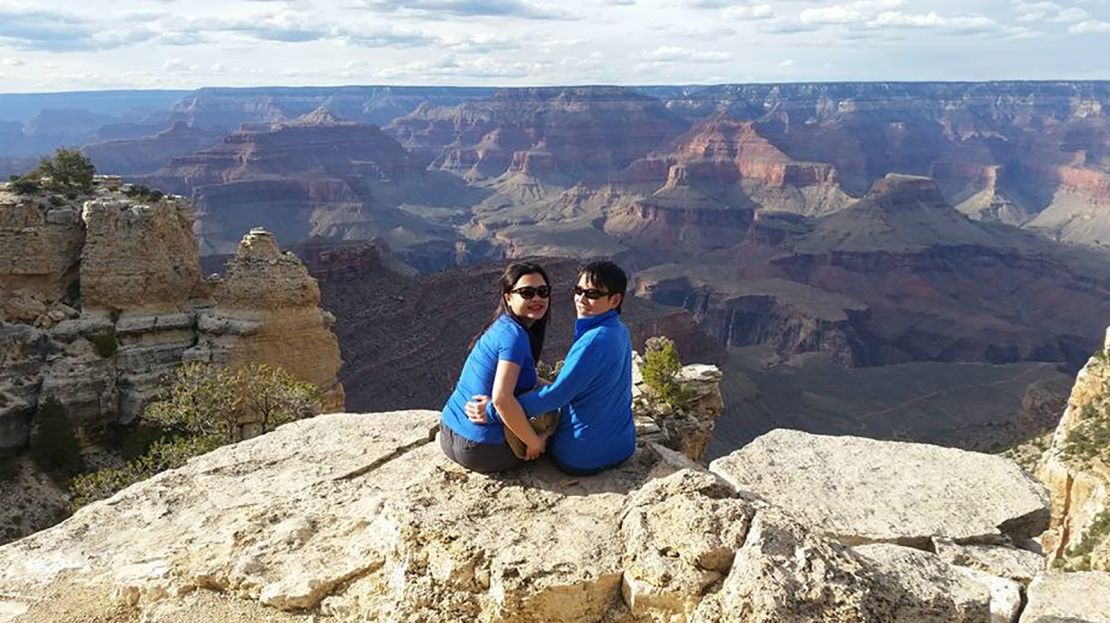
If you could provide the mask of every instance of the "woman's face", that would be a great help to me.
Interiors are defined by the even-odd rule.
[[[548,310],[550,289],[542,275],[534,272],[520,277],[513,286],[512,291],[504,295],[508,306],[512,313],[519,318],[535,321],[541,319]],[[526,297],[531,294],[531,298]]]

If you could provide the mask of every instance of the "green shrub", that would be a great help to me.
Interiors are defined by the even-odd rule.
[[[65,413],[63,405],[53,396],[41,401],[35,417],[30,440],[30,449],[31,457],[42,470],[63,479],[80,472],[83,465],[80,452],[80,444],[75,429]]]
[[[183,466],[191,458],[206,453],[223,445],[218,437],[181,437],[157,441],[153,443],[147,453],[137,459],[130,461],[120,468],[108,468],[74,478],[71,487],[73,510],[98,500],[106,498],[128,486],[149,478],[163,471]]]
[[[1067,549],[1066,553],[1068,558],[1062,565],[1066,570],[1075,571],[1091,571],[1091,563],[1090,556],[1099,545],[1105,541],[1110,534],[1110,510],[1105,510],[1096,515],[1091,525],[1083,535],[1082,540],[1074,546]]]
[[[118,349],[118,344],[117,337],[113,328],[106,328],[87,338],[92,344],[97,354],[103,358],[108,358],[114,355]]]
[[[164,193],[160,190],[156,189],[152,189],[144,185],[132,185],[125,192],[126,195],[141,201],[152,202],[156,202],[164,197]]]
[[[188,363],[178,367],[173,384],[162,400],[151,403],[142,414],[143,421],[167,436],[152,441],[147,451],[120,468],[105,469],[74,479],[72,487],[74,509],[94,501],[108,497],[123,488],[163,471],[184,465],[187,460],[221,446],[239,441],[255,433],[265,433],[283,423],[318,414],[322,407],[318,390],[313,385],[296,380],[281,368],[264,364],[249,364],[236,370],[228,370],[197,363]]]
[[[77,194],[90,192],[93,188],[95,168],[91,161],[77,150],[58,148],[52,158],[43,158],[35,172],[40,180],[42,185],[48,189],[64,193],[75,198]]]
[[[39,191],[41,187],[37,179],[29,175],[23,176],[11,175],[9,178],[9,188],[15,193],[20,195],[33,194]]]
[[[564,364],[564,360],[559,360],[552,366],[541,360],[536,363],[536,372],[538,377],[553,382],[560,372]]]
[[[646,340],[645,347],[644,361],[641,372],[644,381],[650,391],[678,412],[688,409],[689,397],[687,389],[678,380],[682,365],[673,341],[665,337],[654,337]]]
[[[315,415],[323,408],[319,391],[313,384],[300,382],[282,368],[262,363],[250,363],[235,372],[233,379],[239,394],[240,422],[253,423],[260,433],[266,433],[283,424]],[[240,426],[240,440],[244,431]]]

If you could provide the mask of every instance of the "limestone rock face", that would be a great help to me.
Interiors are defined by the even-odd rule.
[[[186,353],[186,358],[232,366],[250,361],[261,361],[280,366],[296,377],[316,385],[324,391],[327,409],[341,409],[344,401],[343,389],[336,378],[341,364],[337,337],[330,331],[335,319],[331,314],[320,309],[320,292],[316,281],[296,256],[281,252],[273,235],[263,230],[254,229],[244,237],[234,258],[229,262],[223,281],[215,285],[213,292],[215,307],[202,311],[198,322],[199,338],[197,345]],[[290,348],[290,336],[296,336],[296,348]]]
[[[31,323],[44,314],[50,306],[64,298],[68,289],[76,279],[85,233],[80,220],[79,208],[72,205],[55,206],[43,197],[18,196],[0,188],[0,321]]]
[[[43,398],[58,399],[71,422],[89,433],[112,422],[131,422],[166,383],[166,379],[187,355],[214,333],[228,334],[221,344],[228,357],[205,359],[230,364],[256,360],[283,366],[296,377],[324,388],[330,409],[342,409],[343,393],[335,378],[340,362],[336,339],[329,329],[335,319],[319,308],[320,296],[315,282],[294,257],[280,254],[273,236],[261,231],[249,234],[214,307],[209,284],[201,281],[191,205],[173,196],[149,203],[127,195],[118,178],[98,178],[90,196],[73,199],[45,193],[19,197],[0,187],[0,449],[20,448],[27,443],[35,412]]]
[[[0,612],[22,623],[64,620],[238,621],[358,621],[679,622],[774,621],[855,622],[986,621],[988,590],[968,582],[934,557],[929,568],[896,570],[806,529],[779,510],[739,496],[727,483],[668,449],[648,445],[619,467],[594,477],[568,478],[542,460],[510,473],[487,475],[468,472],[443,457],[434,440],[438,412],[409,411],[372,414],[332,414],[288,424],[269,434],[209,453],[85,508],[60,525],[0,548]]]
[[[1068,623],[1072,622],[1095,623],[1110,623],[1110,573],[1100,572],[1077,572],[1073,573],[1051,573],[1040,577],[1031,584],[1028,591],[1028,603],[1020,619],[1020,623]]]
[[[1038,472],[1038,477],[1047,484],[1052,496],[1052,527],[1042,538],[1047,554],[1067,567],[1110,571],[1110,506],[1110,450],[1094,441],[1099,429],[1110,425],[1110,330],[1105,345],[1078,374],[1066,409],[1053,437],[1052,443]]]
[[[128,200],[98,199],[85,203],[82,214],[87,233],[81,256],[80,283],[83,310],[180,311],[201,281],[196,241],[193,235],[193,212],[187,201],[170,198],[149,205]]]
[[[1047,527],[1049,504],[1047,491],[1008,459],[922,444],[886,442],[850,437],[829,437],[781,429],[770,432],[740,450],[712,462],[710,469],[741,490],[763,498],[783,508],[801,523],[848,543],[886,542],[927,548],[932,537],[945,537],[965,542],[1003,542],[1007,537],[1016,541],[1038,535]]]

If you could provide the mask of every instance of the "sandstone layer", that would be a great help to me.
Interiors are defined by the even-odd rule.
[[[288,424],[266,435],[210,453],[84,508],[61,525],[0,548],[0,612],[16,623],[34,623],[65,618],[110,621],[203,621],[217,615],[238,621],[460,621],[685,621],[705,623],[807,621],[982,622],[998,604],[984,584],[926,552],[893,553],[858,552],[805,527],[783,510],[751,499],[712,474],[649,444],[618,468],[593,477],[567,478],[542,460],[510,473],[489,476],[468,472],[443,457],[434,438],[438,412],[410,411],[372,414],[333,414]],[[923,507],[944,502],[921,498],[920,503]]]

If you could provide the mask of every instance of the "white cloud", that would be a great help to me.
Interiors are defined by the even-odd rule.
[[[804,9],[799,15],[799,20],[804,24],[819,24],[823,25],[838,24],[842,25],[864,23],[872,20],[883,11],[899,7],[905,4],[905,0],[859,0],[854,2],[833,5],[817,8]]]
[[[5,58],[0,60],[0,64],[7,66],[21,66],[26,64],[22,59],[16,58]]]
[[[795,65],[795,61],[792,59],[786,59],[777,64],[780,67],[785,67],[783,68],[790,67],[794,65]]]
[[[743,5],[730,7],[723,10],[722,15],[725,19],[734,20],[754,20],[767,19],[774,16],[774,12],[771,4],[760,4],[756,5]]]
[[[167,60],[162,66],[162,70],[167,72],[178,73],[182,73],[195,71],[196,67],[178,58]]]
[[[719,52],[715,51],[705,52],[677,46],[662,46],[653,50],[642,53],[640,57],[649,62],[665,63],[682,61],[691,62],[721,62],[730,60],[731,56],[728,52]]]
[[[878,14],[873,20],[867,22],[866,26],[874,28],[896,27],[903,28],[940,28],[960,31],[987,30],[995,29],[1001,27],[998,23],[989,18],[981,16],[945,16],[933,11],[926,13],[910,13],[889,11]]]
[[[1078,34],[1097,33],[1110,33],[1110,22],[1098,20],[1088,20],[1072,25],[1067,32]]]
[[[1020,0],[1013,2],[1013,6],[1021,15],[1016,19],[1023,22],[1075,23],[1083,21],[1090,18],[1090,14],[1084,9],[1077,7],[1066,7],[1054,2],[1028,2]]]

